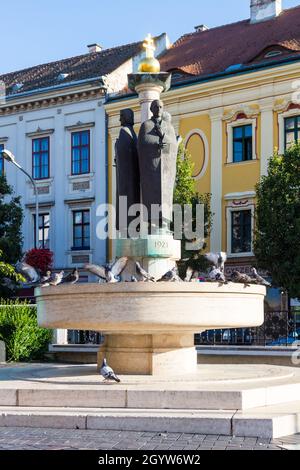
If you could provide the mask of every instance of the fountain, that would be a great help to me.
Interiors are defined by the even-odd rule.
[[[120,375],[131,375],[170,376],[196,373],[197,357],[194,345],[194,334],[211,329],[254,327],[262,324],[264,319],[264,297],[267,290],[262,286],[237,284],[166,282],[121,282],[119,283],[63,285],[55,287],[37,288],[35,293],[37,302],[39,325],[45,328],[95,330],[105,333],[106,338],[98,353],[98,365],[105,356],[109,364]],[[118,195],[124,195],[134,187],[141,187],[142,202],[147,207],[158,202],[164,206],[159,219],[150,222],[146,219],[147,234],[142,230],[139,237],[129,238],[125,226],[126,234],[116,240],[116,252],[118,257],[125,256],[130,258],[124,280],[135,274],[135,261],[139,261],[150,275],[158,279],[176,264],[181,257],[180,241],[174,239],[172,233],[168,230],[175,178],[177,148],[176,137],[168,114],[163,114],[160,94],[170,88],[171,74],[160,72],[159,65],[153,54],[153,39],[148,37],[145,44],[147,56],[140,66],[140,72],[128,76],[129,86],[138,93],[141,106],[142,125],[138,140],[135,135],[129,111],[125,117],[117,146],[118,158],[123,158],[123,152],[133,161],[129,174],[122,174],[120,161],[118,176],[119,180]],[[140,175],[136,174],[135,158],[139,159]],[[131,182],[128,188],[122,184],[122,177]],[[130,197],[139,198],[138,192]],[[136,144],[138,149],[138,155],[134,150]]]

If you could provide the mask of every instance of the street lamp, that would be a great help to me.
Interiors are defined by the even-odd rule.
[[[13,164],[23,172],[30,180],[33,186],[36,200],[36,211],[35,228],[36,232],[35,239],[35,248],[39,247],[38,246],[39,234],[39,209],[38,196],[38,192],[37,185],[35,181],[31,176],[31,175],[27,173],[17,161],[13,153],[7,149],[3,149],[2,151],[2,155],[5,160]]]

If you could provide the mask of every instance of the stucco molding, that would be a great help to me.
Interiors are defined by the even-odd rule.
[[[198,175],[194,176],[194,180],[199,180],[203,177],[207,170],[209,161],[209,145],[208,140],[205,134],[201,129],[197,128],[190,131],[185,138],[184,143],[186,149],[190,138],[194,135],[198,135],[202,141],[204,146],[204,159],[202,168],[199,173]]]

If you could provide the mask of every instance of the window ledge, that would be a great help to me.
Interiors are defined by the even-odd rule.
[[[252,252],[242,252],[240,253],[230,253],[228,254],[228,258],[242,258],[251,257],[255,257],[254,253]]]
[[[73,180],[86,179],[92,179],[95,175],[94,171],[89,173],[87,173],[75,175],[68,175],[69,180]]]
[[[54,177],[48,177],[50,178],[40,179],[34,179],[34,180],[38,187],[39,186],[48,185],[52,183],[54,181]],[[31,186],[32,186],[31,180],[30,182],[28,179],[27,184]]]
[[[231,162],[227,161],[225,164],[227,167],[227,165],[229,166],[236,165],[247,164],[251,164],[260,160],[261,159],[256,158],[255,159],[249,160],[238,162]]]

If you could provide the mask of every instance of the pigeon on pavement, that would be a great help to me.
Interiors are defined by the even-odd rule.
[[[156,282],[154,277],[150,275],[147,271],[142,268],[141,264],[137,261],[136,264],[136,269],[139,275],[140,274],[144,280],[145,281],[152,282]]]
[[[100,371],[100,374],[103,376],[105,381],[114,381],[118,383],[122,382],[121,381],[116,375],[113,370],[107,363],[106,358],[104,358],[103,361]]]
[[[107,283],[116,283],[121,281],[119,277],[126,267],[128,261],[128,257],[122,257],[115,262],[112,266],[110,265],[100,266],[93,264],[85,264],[84,269],[99,277],[101,283],[104,279]]]
[[[258,284],[265,285],[263,286],[271,287],[271,283],[266,280],[261,276],[260,276],[257,271],[253,266],[251,269],[251,272],[256,280]]]

